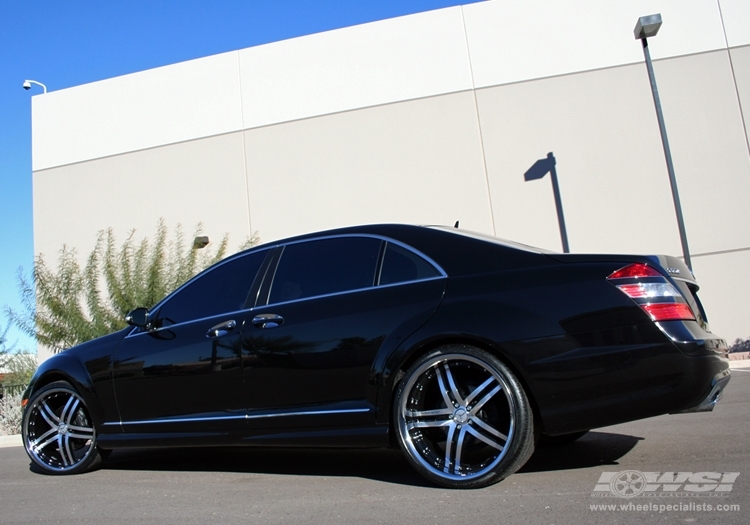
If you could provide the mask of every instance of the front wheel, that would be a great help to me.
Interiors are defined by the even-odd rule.
[[[516,471],[528,460],[534,449],[533,415],[526,393],[518,380],[508,367],[489,352],[467,345],[447,345],[422,357],[407,370],[397,389],[394,402],[394,426],[399,443],[408,460],[420,474],[438,485],[450,488],[479,488],[498,482]]]
[[[27,453],[35,465],[47,474],[75,474],[94,469],[101,463],[102,457],[96,445],[96,434],[91,417],[83,399],[70,384],[64,381],[58,381],[42,387],[30,398],[24,413],[22,426],[23,442]]]

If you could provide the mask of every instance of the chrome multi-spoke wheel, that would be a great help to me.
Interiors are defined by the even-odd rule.
[[[67,382],[58,381],[42,388],[32,396],[25,410],[22,429],[25,448],[29,456],[36,465],[48,473],[63,474],[84,472],[93,468],[102,460],[96,445],[96,433],[90,415],[82,398]]]
[[[510,370],[499,359],[484,351],[467,345],[449,345],[423,357],[411,366],[402,379],[395,397],[395,429],[401,446],[413,466],[427,478],[443,486],[454,488],[474,488],[488,485],[499,481],[521,467],[533,451],[533,420],[528,400],[522,387]]]

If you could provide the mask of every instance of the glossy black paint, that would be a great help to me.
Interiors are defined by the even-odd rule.
[[[696,320],[655,323],[636,304],[606,280],[611,273],[635,261],[658,267],[685,295],[693,310],[703,312],[695,297],[696,284],[680,260],[659,256],[549,254],[446,229],[396,225],[352,227],[288,239],[239,254],[209,269],[150,310],[147,322],[63,352],[41,364],[25,396],[58,379],[68,380],[81,395],[90,409],[102,448],[163,445],[256,444],[334,446],[388,445],[393,393],[403,372],[424,353],[448,343],[470,344],[496,355],[517,375],[527,393],[543,434],[564,434],[690,408],[704,400],[716,375],[727,369],[726,342],[707,331],[705,311]],[[286,247],[321,239],[373,239],[370,263],[376,275],[373,283],[318,296],[306,296],[289,283],[283,296],[274,280]],[[377,286],[386,251],[394,245],[410,250],[433,269],[432,275]],[[193,293],[210,280],[218,279],[217,293],[226,295],[215,311],[200,302],[205,293]],[[673,278],[664,268],[679,268],[682,279]],[[193,304],[180,304],[181,297],[192,297]],[[189,317],[193,307],[200,317]]]

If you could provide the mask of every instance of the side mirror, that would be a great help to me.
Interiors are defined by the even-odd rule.
[[[148,318],[149,314],[148,309],[140,307],[142,308],[136,308],[126,315],[125,320],[129,325],[134,326],[141,328],[146,328],[148,322]]]

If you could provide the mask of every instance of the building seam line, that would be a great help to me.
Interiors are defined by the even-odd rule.
[[[489,207],[492,230],[493,235],[497,235],[497,231],[495,222],[493,205],[491,193],[491,189],[488,172],[487,161],[480,115],[478,106],[477,91],[473,70],[473,66],[471,56],[463,6],[461,6],[461,17],[465,41],[468,62],[470,71],[472,92],[475,109],[482,161],[483,165],[487,196]]]
[[[240,52],[236,50],[238,73],[238,80],[240,103],[241,131],[242,149],[244,172],[244,179],[246,192],[247,212],[248,238],[252,238],[253,234],[251,216],[249,180],[246,145],[246,140],[244,116],[244,104],[242,86],[242,78],[240,60]]]
[[[722,26],[722,30],[724,38],[734,87],[741,121],[743,128],[748,156],[748,160],[750,160],[750,140],[748,137],[748,129],[744,115],[743,109],[733,63],[730,47],[728,42],[728,38],[724,21],[723,13],[721,7],[721,0],[716,0]]]

